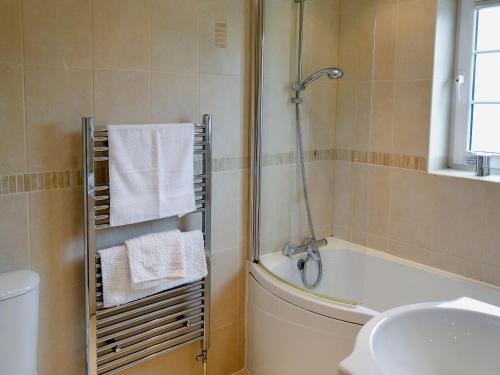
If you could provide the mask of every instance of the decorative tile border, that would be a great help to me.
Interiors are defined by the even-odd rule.
[[[40,191],[44,191],[79,187],[83,185],[83,175],[81,169],[69,170],[55,171],[7,175],[0,176],[0,195],[16,194]],[[229,157],[225,158],[213,158],[213,172],[229,171],[247,169],[249,166],[249,157]],[[107,181],[107,168],[96,168],[96,179],[102,182]],[[195,160],[195,170],[201,167],[201,163]]]
[[[263,167],[286,165],[291,165],[297,162],[296,156],[296,152],[284,152],[286,153],[272,154],[268,154],[263,156]],[[306,162],[322,161],[329,160],[333,160],[333,149],[324,149],[322,150],[309,150],[304,152],[304,158]]]
[[[72,188],[82,186],[83,180],[82,170],[73,170],[53,171],[0,176],[0,195],[14,194]],[[305,152],[305,161],[310,162],[332,160],[360,163],[421,171],[425,171],[427,167],[427,159],[423,157],[376,152],[360,151],[345,149],[322,149],[320,150],[309,150]],[[213,158],[213,172],[241,170],[249,168],[249,157]],[[286,153],[268,154],[263,156],[263,167],[289,165],[296,164],[296,152],[284,152]],[[104,181],[107,171],[96,169],[97,177]],[[195,168],[199,167],[195,161]]]
[[[346,161],[365,164],[380,165],[397,168],[408,169],[420,171],[425,171],[427,167],[427,159],[422,157],[407,155],[402,155],[378,152],[361,151],[346,149],[324,149],[322,150],[310,150],[305,152],[305,161],[310,162],[328,160]],[[263,166],[266,167],[296,164],[296,152],[286,152],[284,153],[272,154],[264,155],[263,160]]]
[[[69,188],[83,185],[82,184],[82,170],[66,170],[62,171],[57,171],[30,173],[13,175],[0,176],[0,194],[2,195],[24,193],[38,191],[42,191]]]
[[[212,163],[213,172],[240,170],[249,168],[250,161],[249,157],[228,157],[224,158],[213,158]]]
[[[412,170],[423,171],[427,171],[427,159],[419,156],[403,155],[379,152],[359,151],[344,149],[333,149],[333,160],[347,161],[366,164],[381,165],[396,168],[408,169]]]

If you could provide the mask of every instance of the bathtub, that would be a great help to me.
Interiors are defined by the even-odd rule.
[[[500,306],[500,288],[399,258],[371,249],[333,238],[328,238],[328,245],[320,249],[323,262],[323,281],[313,292],[303,289],[297,265],[299,257],[287,258],[278,252],[262,256],[260,264],[248,262],[248,318],[247,341],[247,367],[253,375],[299,375],[312,374],[316,375],[337,374],[338,363],[352,352],[357,333],[366,322],[381,312],[402,305],[423,302],[449,300],[465,296]]]

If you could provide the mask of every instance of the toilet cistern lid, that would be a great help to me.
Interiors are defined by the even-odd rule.
[[[0,301],[6,300],[29,292],[38,287],[40,280],[38,274],[32,271],[28,270],[18,270],[4,273],[0,273]]]

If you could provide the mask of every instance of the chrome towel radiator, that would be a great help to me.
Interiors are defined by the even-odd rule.
[[[89,117],[83,118],[83,174],[84,196],[84,239],[85,255],[87,375],[110,375],[166,353],[196,342],[201,342],[201,353],[196,359],[206,362],[209,343],[210,301],[210,283],[211,209],[210,205],[211,189],[211,134],[212,120],[210,115],[204,115],[202,124],[195,125],[195,142],[194,146],[195,162],[202,162],[195,170],[194,179],[197,211],[193,212],[201,215],[201,229],[204,234],[208,268],[208,275],[204,279],[155,294],[145,298],[112,308],[104,308],[100,260],[96,247],[96,232],[109,228],[109,202],[110,196],[108,178],[108,136],[106,128],[95,128],[93,118]]]

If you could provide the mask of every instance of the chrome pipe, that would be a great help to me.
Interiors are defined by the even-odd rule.
[[[248,259],[253,262],[257,262],[260,257],[260,249],[261,195],[260,188],[262,180],[262,145],[263,123],[263,86],[264,78],[263,74],[265,34],[264,33],[264,0],[253,0],[252,25],[251,33],[253,42],[252,47],[252,62],[251,66],[253,79],[251,81],[251,122],[253,125],[253,130],[251,133],[251,164],[250,169],[251,183],[249,191],[250,209],[249,232],[249,252]]]

